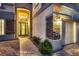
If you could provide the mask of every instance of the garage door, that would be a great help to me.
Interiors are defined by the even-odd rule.
[[[74,38],[73,33],[73,22],[65,22],[65,45],[68,44],[73,43],[73,36]]]

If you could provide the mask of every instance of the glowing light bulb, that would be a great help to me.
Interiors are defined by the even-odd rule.
[[[59,25],[61,24],[61,20],[59,19],[57,19],[57,23],[56,21],[57,25]]]

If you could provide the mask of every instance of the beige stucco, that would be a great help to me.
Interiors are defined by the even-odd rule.
[[[33,17],[33,31],[32,32],[33,36],[36,36],[42,38],[46,38],[46,17],[50,15],[50,13],[51,15],[53,11],[52,10],[53,6],[52,8],[52,5],[50,6],[42,12],[41,11],[41,15],[40,13],[37,17]],[[34,13],[36,11],[35,9]]]

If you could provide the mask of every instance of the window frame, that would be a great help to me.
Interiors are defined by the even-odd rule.
[[[0,35],[5,35],[5,23],[4,19],[0,19],[1,24],[0,22],[0,24],[1,28],[0,29],[1,30],[0,33],[1,31]],[[2,22],[3,20],[3,24]]]

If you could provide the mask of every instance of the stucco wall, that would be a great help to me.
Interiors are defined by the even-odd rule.
[[[36,36],[42,38],[46,38],[46,17],[50,15],[50,13],[51,15],[53,11],[52,10],[52,9],[53,8],[51,4],[47,9],[45,9],[42,13],[37,16],[33,18],[33,27],[32,25],[33,31],[32,30],[33,36]]]
[[[33,16],[38,12],[41,7],[41,2],[35,9],[36,4],[34,2],[32,6],[33,6],[32,10],[33,8],[33,13],[32,11]]]

